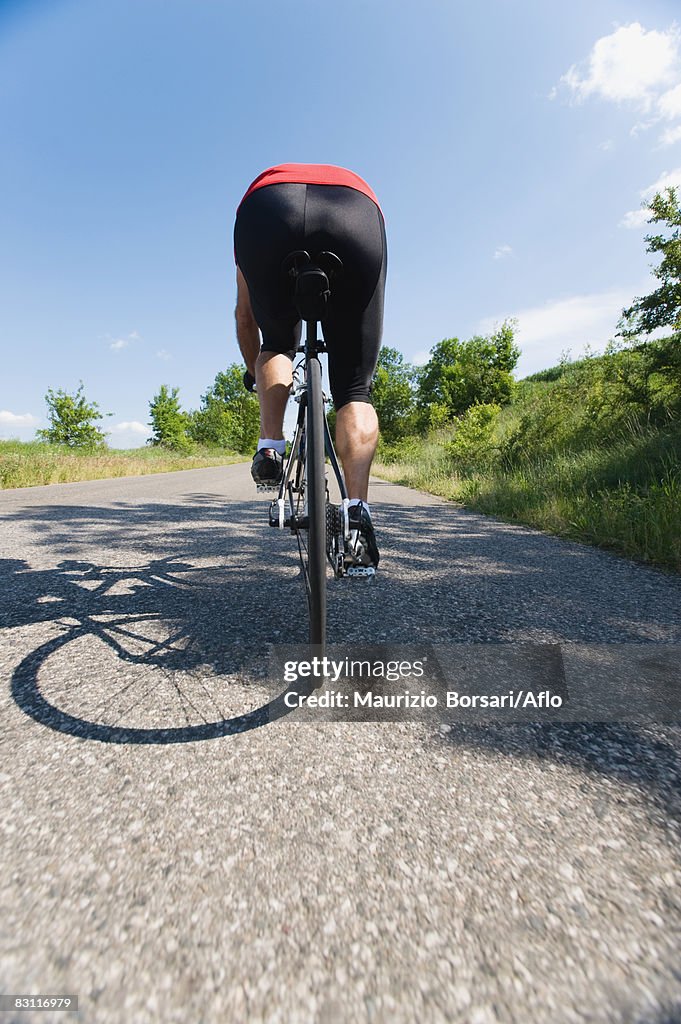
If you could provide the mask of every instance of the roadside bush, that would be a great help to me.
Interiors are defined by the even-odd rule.
[[[495,428],[502,408],[496,403],[481,404],[470,407],[455,423],[455,430],[453,438],[445,444],[445,449],[452,459],[457,470],[461,473],[469,473],[482,468],[488,468],[499,460],[499,446],[495,441]]]

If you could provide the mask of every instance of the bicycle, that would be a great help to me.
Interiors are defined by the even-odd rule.
[[[371,577],[375,571],[373,567],[359,564],[352,549],[347,490],[332,440],[325,409],[327,401],[323,393],[320,354],[327,351],[325,342],[319,338],[319,325],[323,322],[333,283],[343,272],[343,263],[333,252],[321,252],[314,261],[306,251],[300,250],[290,253],[282,265],[282,272],[290,281],[295,306],[306,329],[304,342],[296,351],[304,356],[294,372],[293,398],[299,405],[296,427],[276,499],[272,501],[269,512],[270,527],[290,529],[296,536],[309,609],[309,643],[323,649],[326,642],[326,569],[329,564],[336,578],[358,576]],[[326,471],[327,456],[341,497],[340,505],[331,504]]]

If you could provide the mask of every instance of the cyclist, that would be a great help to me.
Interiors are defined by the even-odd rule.
[[[384,220],[374,192],[362,178],[346,168],[319,164],[283,164],[265,170],[249,186],[238,208],[233,232],[237,277],[236,332],[248,373],[257,383],[261,421],[260,438],[251,471],[257,485],[276,487],[281,480],[285,447],[282,424],[292,379],[292,362],[300,338],[301,326],[288,283],[281,273],[282,262],[291,251],[306,250],[314,257],[324,251],[333,251],[343,262],[343,273],[335,281],[322,329],[329,356],[330,386],[337,414],[335,438],[350,500],[350,521],[355,550],[364,564],[378,566],[379,556],[368,501],[369,476],[378,438],[378,420],[369,395],[381,343],[387,254]]]

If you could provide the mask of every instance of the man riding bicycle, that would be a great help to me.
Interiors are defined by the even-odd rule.
[[[248,371],[257,384],[261,421],[260,438],[251,471],[257,485],[276,487],[282,478],[285,445],[282,426],[292,379],[292,362],[299,342],[301,326],[292,295],[281,270],[283,260],[294,250],[306,250],[314,257],[327,250],[336,254],[343,263],[343,274],[335,281],[322,327],[328,351],[330,387],[337,414],[335,442],[343,467],[349,499],[350,528],[359,535],[367,564],[378,565],[379,557],[367,498],[370,470],[378,439],[378,420],[369,395],[381,343],[387,254],[384,221],[376,196],[366,182],[352,171],[335,166],[312,164],[283,164],[264,171],[249,186],[237,210],[234,235],[237,282],[236,327],[238,343]]]

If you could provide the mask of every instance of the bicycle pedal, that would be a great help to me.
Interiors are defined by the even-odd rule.
[[[373,566],[352,565],[345,568],[345,575],[354,578],[373,578],[376,574],[376,568]]]

